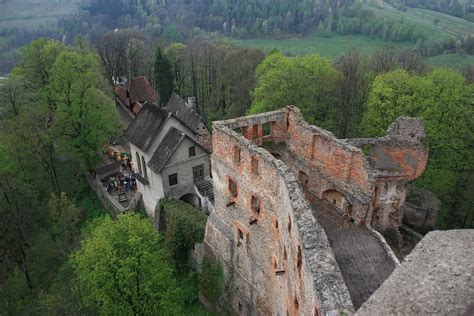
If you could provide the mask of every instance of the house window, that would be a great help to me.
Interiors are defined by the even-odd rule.
[[[189,156],[189,157],[193,157],[196,156],[195,147],[196,146],[193,146],[188,148]]]
[[[241,151],[239,147],[235,146],[234,147],[234,162],[236,163],[240,163],[241,161]]]
[[[244,234],[242,230],[241,229],[237,229],[238,231],[238,241],[237,246],[243,245],[244,239]]]
[[[252,157],[251,160],[251,170],[252,174],[257,175],[259,174],[258,165],[258,160],[254,157]]]
[[[255,213],[260,214],[260,200],[254,196],[252,196],[251,201],[251,205],[252,209]]]
[[[142,167],[144,172],[143,177],[144,175],[145,179],[148,179],[147,173],[147,169],[144,157],[142,155],[141,159],[142,157],[142,165],[143,165]]]
[[[141,160],[140,156],[138,152],[136,152],[136,166],[138,166],[138,170],[134,170],[139,172],[137,173],[141,175],[142,173]]]
[[[169,185],[170,187],[174,186],[178,184],[178,174],[176,173],[169,175]]]
[[[229,177],[228,187],[230,194],[231,192],[232,197],[236,198],[238,194],[237,184],[231,179]]]

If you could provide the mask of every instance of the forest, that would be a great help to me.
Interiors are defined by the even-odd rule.
[[[261,38],[276,39],[294,36],[303,37],[316,33],[324,36],[360,34],[369,38],[377,38],[395,42],[411,42],[414,50],[426,57],[449,53],[474,54],[474,42],[472,34],[466,37],[464,32],[459,33],[447,30],[448,37],[440,37],[427,31],[426,22],[381,14],[374,8],[370,0],[367,4],[354,0],[335,1],[313,0],[245,1],[223,0],[208,1],[196,0],[183,1],[129,0],[114,1],[110,0],[84,1],[78,11],[58,19],[57,23],[42,24],[30,29],[11,26],[0,27],[0,72],[8,73],[19,59],[18,48],[41,36],[46,36],[71,44],[76,36],[81,35],[93,42],[106,32],[116,29],[134,28],[140,30],[149,38],[159,37],[169,42],[185,42],[193,39],[215,41],[223,37],[240,39]],[[393,1],[387,1],[403,13],[405,7],[427,8],[467,19],[471,14],[472,7],[467,2],[455,1],[448,2],[438,1],[439,5],[429,5],[430,1]],[[430,29],[436,30],[439,16]]]

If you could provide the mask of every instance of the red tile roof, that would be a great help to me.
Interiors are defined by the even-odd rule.
[[[157,96],[150,84],[148,80],[143,76],[137,77],[130,79],[128,89],[130,97],[131,104],[135,104],[137,101],[143,104],[146,100],[149,103],[155,103],[159,100]]]

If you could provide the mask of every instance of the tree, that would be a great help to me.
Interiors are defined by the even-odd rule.
[[[33,194],[29,186],[27,177],[21,171],[15,163],[12,155],[4,145],[0,144],[0,157],[2,162],[0,166],[0,231],[1,235],[0,244],[0,251],[2,254],[2,261],[15,263],[21,271],[29,288],[33,288],[34,285],[31,277],[29,259],[27,254],[27,250],[33,240],[31,235],[40,220],[40,214],[38,208],[30,202]]]
[[[50,99],[54,101],[53,109],[54,115],[52,128],[59,141],[62,143],[64,152],[78,155],[81,159],[82,164],[87,168],[93,168],[99,159],[97,151],[101,146],[117,134],[119,125],[118,116],[112,101],[96,88],[100,85],[99,66],[94,54],[87,50],[68,50],[61,53],[57,58],[51,70],[51,83],[48,87],[48,91],[51,96]]]
[[[338,111],[337,119],[338,123],[339,131],[338,135],[343,138],[355,137],[357,133],[357,128],[361,120],[364,109],[364,105],[367,99],[369,91],[369,87],[368,62],[366,56],[357,50],[353,50],[339,59],[334,65],[340,74],[337,84],[337,93],[338,99],[337,103]]]
[[[154,72],[154,76],[155,88],[157,89],[159,96],[161,105],[165,107],[174,89],[174,79],[171,62],[169,60],[159,47],[158,47],[155,54]]]
[[[395,69],[397,64],[397,60],[396,52],[393,46],[384,46],[375,50],[372,55],[371,60],[371,65],[374,72],[379,73],[383,73],[388,72]]]
[[[5,102],[0,109],[0,119],[2,115],[7,116],[15,116],[19,114],[22,107],[26,105],[27,102],[31,101],[31,96],[26,87],[26,83],[23,77],[19,75],[11,74],[4,80],[0,86],[0,98]]]
[[[178,291],[173,275],[173,270],[168,261],[169,257],[164,250],[161,238],[148,220],[137,215],[129,213],[121,216],[116,220],[106,217],[98,221],[88,237],[82,244],[80,249],[72,256],[72,261],[80,281],[87,290],[87,300],[91,303],[96,301],[102,314],[179,314],[181,310],[177,296]]]
[[[139,50],[144,39],[144,35],[134,29],[123,29],[109,32],[99,37],[95,44],[99,56],[107,77],[110,83],[113,83],[112,79],[121,76],[125,76],[129,74],[133,75],[139,72],[137,68],[136,62],[142,53],[145,55],[148,53],[148,49],[144,47],[145,51],[136,51]]]
[[[322,58],[318,55],[309,55],[301,57],[285,57],[277,53],[269,56],[257,69],[257,85],[252,94],[253,98],[253,102],[250,112],[254,114],[281,108],[287,105],[294,105],[299,107],[308,121],[330,130],[337,130],[336,114],[336,110],[334,106],[336,102],[336,83],[338,78],[338,74],[328,61]]]
[[[56,60],[56,58],[65,48],[65,46],[59,42],[51,39],[41,38],[32,42],[21,50],[21,59],[19,65],[13,73],[20,75],[27,79],[28,87],[31,89],[39,89],[46,86],[50,81],[50,71],[52,66]]]
[[[66,193],[62,192],[59,198],[53,194],[49,203],[49,215],[52,226],[52,234],[58,245],[59,251],[62,257],[66,259],[68,255],[76,246],[78,235],[78,228],[82,215],[78,207],[67,197]]]

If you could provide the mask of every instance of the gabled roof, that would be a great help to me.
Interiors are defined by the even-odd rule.
[[[183,132],[173,127],[171,127],[168,132],[159,145],[149,162],[148,167],[157,173],[161,173],[160,172],[167,162],[172,156],[182,141],[186,136]]]
[[[116,95],[121,101],[121,102],[127,106],[130,106],[129,101],[127,97],[127,88],[126,84],[125,84],[120,83],[115,85],[114,90],[116,94]]]
[[[133,121],[126,130],[125,136],[130,142],[141,150],[145,152],[147,151],[152,142],[152,141],[162,128],[166,120],[170,115],[170,113],[156,105],[146,103]]]
[[[173,92],[167,105],[166,104],[166,109],[172,113],[173,115],[190,128],[194,133],[197,129],[199,123],[202,119],[199,114],[198,114],[188,106],[188,105],[177,93]]]
[[[145,101],[149,103],[155,103],[159,100],[157,96],[146,77],[142,76],[141,77],[137,77],[130,79],[128,89],[130,97],[131,105],[137,102],[144,103]]]

